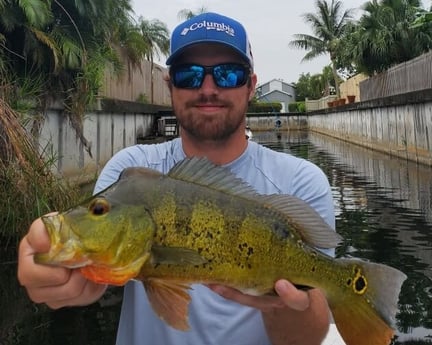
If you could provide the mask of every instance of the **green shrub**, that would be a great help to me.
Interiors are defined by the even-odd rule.
[[[306,112],[306,106],[304,101],[300,101],[302,102],[297,102],[297,111],[302,113]]]
[[[0,98],[0,135],[2,142],[0,149],[0,236],[4,239],[19,238],[26,232],[29,226],[34,219],[50,211],[64,209],[77,202],[80,196],[77,186],[70,186],[53,174],[51,169],[56,163],[55,157],[43,159],[31,135],[20,123],[20,116],[10,108],[8,104]]]
[[[297,102],[292,102],[288,104],[288,108],[289,112],[297,112],[298,110],[297,106]]]
[[[247,112],[250,113],[273,113],[277,112],[279,113],[281,111],[282,107],[281,103],[277,102],[255,102],[251,104],[250,105]]]

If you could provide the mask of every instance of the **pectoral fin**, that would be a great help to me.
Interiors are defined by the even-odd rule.
[[[170,247],[158,246],[154,245],[151,250],[152,257],[151,262],[156,265],[159,264],[182,265],[201,265],[207,262],[207,260],[194,250],[186,248],[178,247]]]
[[[180,282],[170,281],[154,278],[149,278],[144,281],[144,284],[150,304],[157,315],[164,321],[172,327],[179,330],[185,331],[189,329],[188,318],[188,306],[190,301],[190,297],[187,291],[190,287],[190,286]]]

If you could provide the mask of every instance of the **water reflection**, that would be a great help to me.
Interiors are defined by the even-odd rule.
[[[430,344],[432,340],[432,200],[432,169],[392,158],[332,139],[306,132],[264,132],[254,134],[254,139],[276,150],[288,152],[307,158],[321,167],[329,178],[332,187],[337,216],[337,229],[345,238],[344,244],[337,250],[337,255],[361,257],[397,267],[409,276],[403,287],[400,300],[400,312],[397,318],[398,338],[395,344]],[[31,303],[23,290],[16,281],[15,248],[6,252],[0,251],[0,345],[30,345],[34,344],[55,345],[105,345],[114,344],[120,308],[121,289],[112,289],[104,299],[88,307],[80,308],[67,308],[57,311],[52,311],[45,307]]]
[[[337,251],[337,255],[360,257],[393,266],[408,274],[408,279],[403,285],[400,301],[400,312],[397,318],[398,342],[407,344],[414,339],[418,340],[415,344],[428,344],[432,342],[432,180],[432,168],[424,166],[378,153],[323,136],[305,132],[276,133],[256,133],[254,139],[274,149],[289,152],[308,159],[320,166],[329,178],[332,187],[337,219],[337,230],[346,238],[343,244]]]

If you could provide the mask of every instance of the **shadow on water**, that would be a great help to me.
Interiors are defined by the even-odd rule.
[[[308,159],[320,166],[327,175],[332,187],[337,220],[337,229],[346,239],[337,250],[337,255],[360,257],[387,264],[400,269],[408,275],[400,297],[400,311],[397,317],[398,337],[394,344],[415,345],[432,344],[432,169],[402,160],[393,158],[322,136],[305,132],[264,132],[254,134],[254,140],[279,151],[288,152]],[[112,288],[102,300],[88,307],[64,309],[53,311],[44,306],[31,303],[16,279],[16,247],[5,253],[0,247],[0,345],[103,345],[114,344],[120,309],[122,288]]]

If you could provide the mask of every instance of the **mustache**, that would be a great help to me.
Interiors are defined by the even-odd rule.
[[[231,106],[233,102],[231,102],[224,100],[219,99],[217,95],[213,95],[209,96],[202,95],[194,100],[190,100],[186,102],[186,107],[191,107],[204,104],[211,104],[221,106]]]

